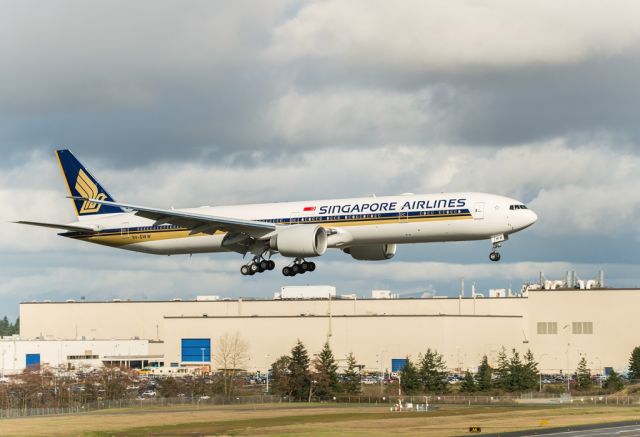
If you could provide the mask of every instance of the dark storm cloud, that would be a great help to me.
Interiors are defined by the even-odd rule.
[[[263,144],[265,140],[260,112],[273,93],[270,68],[259,61],[269,27],[286,11],[286,2],[255,3],[251,2],[235,2],[231,5],[223,2],[63,2],[15,2],[6,4],[0,22],[0,51],[6,68],[0,69],[0,112],[3,128],[0,134],[0,153],[13,155],[18,147],[44,149],[63,144],[94,153],[118,165],[136,165],[140,162],[176,159],[198,159],[207,154],[222,155]]]
[[[461,142],[500,145],[506,145],[538,141],[561,136],[596,136],[602,132],[611,133],[623,146],[629,142],[637,144],[640,140],[640,116],[635,109],[640,98],[640,57],[615,57],[561,66],[533,68],[487,75],[457,82],[473,97],[465,102],[470,105],[458,109],[459,113],[453,122],[455,126],[452,130]]]
[[[47,151],[60,144],[118,166],[135,167],[159,161],[224,160],[241,165],[294,153],[308,148],[365,147],[382,144],[414,144],[457,143],[499,146],[539,141],[559,136],[588,135],[604,131],[621,141],[636,141],[640,135],[636,104],[640,97],[640,60],[629,55],[589,57],[577,62],[510,65],[508,56],[504,60],[506,66],[473,64],[442,70],[423,63],[400,62],[387,51],[366,53],[348,60],[304,56],[280,57],[270,54],[283,41],[277,29],[313,5],[302,3],[252,3],[181,2],[155,3],[13,2],[5,10],[0,50],[10,68],[0,69],[0,152],[6,157],[0,165],[8,165],[23,149]]]

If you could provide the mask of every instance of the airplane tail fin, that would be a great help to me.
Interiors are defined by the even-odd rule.
[[[91,199],[115,201],[100,184],[69,150],[63,150],[56,150],[56,155],[71,197],[80,197],[86,199]],[[117,207],[99,204],[88,200],[78,199],[72,199],[73,204],[77,214],[80,219],[84,217],[94,217],[100,214],[105,214],[122,213],[123,211]]]

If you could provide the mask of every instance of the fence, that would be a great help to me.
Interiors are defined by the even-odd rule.
[[[446,404],[469,405],[560,405],[610,405],[627,406],[640,404],[640,396],[572,396],[562,395],[541,397],[531,394],[526,394],[519,396],[506,395],[502,396],[446,395],[369,396],[360,395],[327,397],[323,398],[313,397],[311,402],[318,402],[346,407],[352,404],[375,406],[392,406],[400,400],[417,404],[426,403],[430,405]],[[229,399],[219,396],[132,399],[95,401],[82,405],[66,407],[19,408],[0,410],[0,419],[25,417],[80,414],[100,410],[119,408],[139,408],[181,406],[190,406],[196,409],[202,406],[213,405],[238,405],[245,404],[294,403],[291,398],[284,396],[261,395],[240,396]],[[295,402],[301,405],[305,402]]]

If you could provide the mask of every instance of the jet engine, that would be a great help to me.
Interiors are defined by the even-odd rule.
[[[354,246],[343,249],[344,252],[351,255],[356,260],[372,261],[392,259],[396,252],[396,244],[376,244],[374,245],[364,245]]]
[[[270,239],[270,248],[277,250],[284,256],[289,257],[309,257],[320,256],[324,254],[327,248],[327,234],[325,229],[318,225],[306,225],[293,225],[285,227],[279,230],[277,234]]]

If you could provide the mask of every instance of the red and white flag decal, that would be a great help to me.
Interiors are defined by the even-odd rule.
[[[305,212],[310,211],[315,211],[316,209],[316,207],[314,206],[307,206],[309,207],[304,207],[303,211]]]

